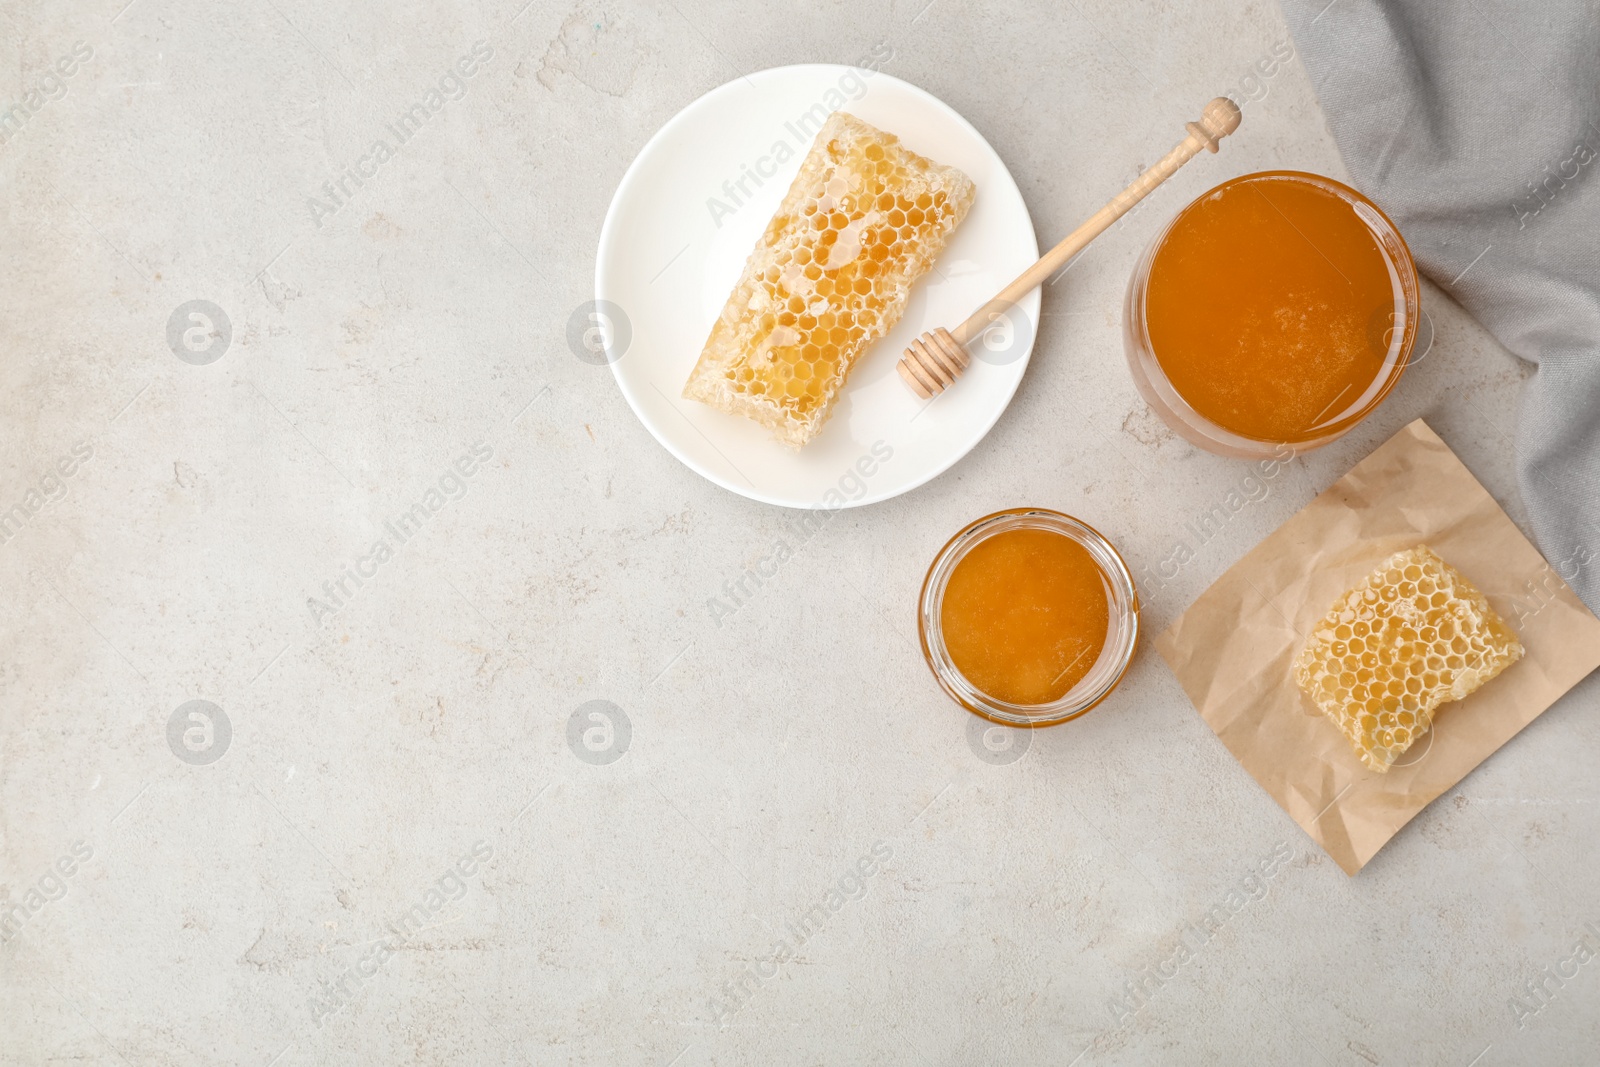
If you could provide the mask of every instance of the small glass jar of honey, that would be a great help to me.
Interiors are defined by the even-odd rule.
[[[994,722],[1021,727],[1049,726],[1080,716],[1104,699],[1119,684],[1131,661],[1138,637],[1139,607],[1133,579],[1123,559],[1101,534],[1070,516],[1049,510],[1025,508],[1000,512],[975,521],[955,535],[934,559],[922,588],[918,625],[925,657],[941,687],[963,707]]]
[[[1409,250],[1394,224],[1367,198],[1337,181],[1304,172],[1274,171],[1239,176],[1211,190],[1183,209],[1147,248],[1127,289],[1124,319],[1125,351],[1137,386],[1147,402],[1178,433],[1201,448],[1226,455],[1261,458],[1322,447],[1350,430],[1379,404],[1399,380],[1416,342],[1420,313],[1418,277]]]

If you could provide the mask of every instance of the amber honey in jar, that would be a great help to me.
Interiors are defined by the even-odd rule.
[[[1138,603],[1131,576],[1118,553],[1098,532],[1069,516],[1041,509],[1016,509],[981,518],[958,533],[936,557],[923,586],[919,623],[925,655],[941,687],[965,708],[994,721],[1020,726],[1048,726],[1084,714],[1114,689],[1128,667],[1137,641]]]
[[[1124,319],[1127,356],[1137,385],[1148,403],[1182,436],[1214,452],[1253,457],[1320,447],[1346,432],[1376,407],[1399,379],[1415,342],[1420,312],[1416,271],[1408,249],[1393,223],[1363,195],[1331,179],[1301,172],[1279,171],[1245,175],[1221,184],[1190,204],[1152,241],[1130,283]]]

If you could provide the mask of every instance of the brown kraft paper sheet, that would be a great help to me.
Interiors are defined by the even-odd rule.
[[[1244,767],[1297,823],[1350,875],[1360,870],[1405,824],[1600,665],[1600,623],[1442,440],[1419,418],[1387,441],[1230,568],[1155,643],[1205,721]],[[1292,678],[1292,664],[1311,630],[1344,592],[1362,581],[1388,556],[1425,542],[1478,586],[1517,633],[1526,651],[1522,659],[1467,699],[1441,705],[1431,728],[1384,775],[1365,768],[1335,725],[1320,714]],[[1594,561],[1581,551],[1557,564],[1567,572]]]

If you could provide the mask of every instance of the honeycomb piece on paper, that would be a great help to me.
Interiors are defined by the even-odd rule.
[[[867,347],[895,326],[905,309],[913,283],[928,270],[973,202],[976,187],[966,175],[907,150],[897,139],[844,112],[836,112],[823,124],[789,191],[759,241],[715,325],[682,395],[757,421],[787,445],[798,449],[820,432],[850,370]]]
[[[1468,579],[1423,544],[1390,557],[1359,585],[1345,593],[1319,623],[1293,666],[1296,682],[1345,735],[1366,767],[1382,773],[1431,727],[1434,713],[1443,702],[1464,699],[1521,657],[1524,651],[1515,634]]]

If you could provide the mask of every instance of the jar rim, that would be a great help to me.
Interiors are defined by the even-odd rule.
[[[1026,507],[1003,510],[972,521],[948,540],[931,562],[919,598],[918,626],[924,657],[943,691],[968,711],[1002,725],[1030,728],[1050,726],[1079,717],[1103,701],[1121,681],[1132,661],[1139,633],[1139,601],[1131,570],[1112,544],[1096,529],[1069,515],[1049,509]],[[971,549],[994,535],[1016,529],[1044,529],[1065,536],[1086,549],[1099,568],[1106,586],[1108,606],[1108,635],[1097,661],[1072,689],[1055,701],[1039,705],[1014,704],[986,694],[966,679],[952,661],[944,643],[941,620],[944,593],[950,574]]]

